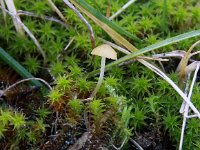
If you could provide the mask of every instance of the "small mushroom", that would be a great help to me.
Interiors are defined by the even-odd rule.
[[[101,62],[100,75],[98,81],[98,82],[93,92],[90,97],[90,99],[93,99],[94,98],[102,83],[105,69],[105,65],[106,59],[107,58],[115,60],[117,60],[117,54],[115,50],[109,45],[105,44],[103,44],[99,46],[93,49],[94,50],[90,53],[93,55],[101,56],[102,57],[101,60]]]

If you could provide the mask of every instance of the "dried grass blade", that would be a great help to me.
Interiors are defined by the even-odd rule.
[[[20,17],[18,16],[17,11],[14,4],[13,0],[5,0],[6,5],[9,11],[14,15],[15,15],[16,18],[21,21]],[[20,36],[24,37],[25,35],[23,29],[19,24],[19,22],[15,19],[13,17],[13,22],[17,32],[21,35]],[[4,8],[4,10],[2,9],[4,12],[5,10]],[[2,7],[3,8],[3,4]]]
[[[116,61],[113,62],[107,65],[106,64],[106,69],[110,68],[121,63],[129,60],[143,54],[151,51],[165,46],[168,45],[178,42],[188,39],[193,37],[200,36],[200,30],[195,30],[190,32],[189,32],[170,38],[167,39],[154,44],[141,49],[139,51],[133,52],[132,53],[121,58]],[[90,72],[88,75],[89,77],[95,75],[100,71],[98,70],[97,70]]]
[[[200,45],[200,40],[196,42],[189,48],[189,49],[186,53],[185,55],[181,60],[177,69],[178,73],[179,72],[180,79],[182,82],[185,78],[187,74],[186,71],[186,67],[191,56],[191,53],[195,46],[196,47],[199,43]]]
[[[84,13],[97,24],[105,31],[111,36],[111,38],[125,47],[130,51],[133,52],[133,51],[137,51],[137,48],[135,47],[129,42],[114,30],[105,23],[100,20],[97,18],[92,14],[77,3],[73,0],[70,0],[72,3]]]
[[[153,71],[169,83],[177,92],[183,99],[187,104],[198,116],[198,118],[200,118],[200,114],[198,110],[197,109],[190,100],[182,91],[171,79],[160,70],[151,64],[144,60],[138,60],[138,61]]]

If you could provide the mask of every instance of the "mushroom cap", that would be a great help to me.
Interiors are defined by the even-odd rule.
[[[93,55],[97,55],[103,57],[109,58],[110,59],[117,60],[117,55],[116,51],[109,45],[107,44],[103,44],[93,49],[91,53]]]

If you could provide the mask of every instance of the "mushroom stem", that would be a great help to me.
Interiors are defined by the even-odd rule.
[[[98,82],[93,92],[90,97],[91,100],[94,98],[100,87],[103,81],[104,71],[105,73],[105,67],[106,57],[102,57],[101,60],[101,62],[100,75],[98,81]]]

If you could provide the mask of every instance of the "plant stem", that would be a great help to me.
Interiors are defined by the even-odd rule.
[[[185,117],[184,116],[183,120],[181,132],[181,136],[179,144],[179,150],[182,150],[183,141],[184,137],[184,133],[186,125],[187,118]]]
[[[184,112],[183,119],[182,128],[181,132],[181,136],[179,146],[179,150],[182,150],[182,148],[184,137],[184,133],[186,125],[186,122],[188,118],[189,106],[188,104],[185,104]],[[195,82],[197,77],[197,73],[199,69],[200,63],[198,63],[198,64],[195,71],[191,85],[190,90],[188,95],[188,99],[190,100],[192,93],[192,92],[194,85]],[[195,115],[194,117],[196,117]]]
[[[158,42],[154,44],[141,49],[137,51],[133,52],[129,55],[127,55],[107,65],[105,69],[107,70],[107,69],[112,67],[121,63],[129,60],[136,57],[137,56],[138,56],[151,51],[168,45],[187,39],[197,36],[200,36],[200,30],[197,30],[189,32],[170,38],[169,38],[160,42]],[[96,70],[91,72],[87,75],[90,77],[95,75],[100,71]]]
[[[53,0],[47,0],[52,9],[53,9],[64,22],[67,23],[66,19],[65,18],[60,11],[52,1]]]
[[[66,5],[68,5],[68,7],[74,11],[74,13],[78,14],[77,15],[83,22],[87,27],[89,31],[90,35],[91,42],[92,46],[92,48],[95,48],[95,44],[94,33],[92,28],[90,24],[89,23],[77,9],[67,0],[63,0]]]
[[[185,69],[191,56],[191,53],[194,48],[198,45],[200,44],[200,40],[199,40],[193,44],[189,49],[181,60],[177,68],[177,70],[179,73],[180,79],[183,80],[185,78],[186,74]],[[183,82],[185,81],[181,81],[179,82]]]
[[[101,38],[97,38],[100,40],[106,44],[107,44],[116,49],[125,54],[130,54],[132,53],[127,50],[111,42],[105,40]]]
[[[170,78],[157,68],[151,64],[144,60],[140,59],[138,61],[147,67],[151,70],[153,71],[169,83],[177,92],[184,100],[196,114],[198,118],[200,118],[200,114],[196,107],[194,105],[182,91]]]
[[[184,93],[186,94],[184,95],[188,95],[189,83],[191,73],[190,75],[190,73],[186,76],[188,76],[186,83],[185,89]],[[185,105],[186,107],[186,103],[187,102],[183,101],[180,108],[179,112],[180,114],[184,113]]]
[[[34,17],[43,19],[55,22],[60,24],[67,28],[68,26],[69,25],[64,22],[56,18],[48,16],[39,16],[31,12],[20,10],[18,12],[18,15],[24,15]]]
[[[129,139],[138,149],[139,150],[144,150],[136,141],[131,138]]]
[[[163,10],[162,17],[161,26],[163,33],[163,35],[167,33],[168,31],[168,26],[167,22],[168,24],[167,17],[167,0],[163,0]]]
[[[25,35],[22,27],[19,23],[19,20],[21,23],[21,20],[19,16],[17,15],[17,11],[14,4],[13,0],[5,0],[5,2],[9,11],[10,12],[16,17],[11,19],[13,19],[13,22],[17,32],[18,32],[21,37],[24,37]],[[5,8],[2,4],[2,8],[4,7],[4,9],[6,9]],[[5,11],[6,10],[1,9],[4,11],[5,13]],[[15,19],[16,18],[18,19]]]
[[[128,2],[115,13],[108,19],[111,20],[112,20],[116,17],[128,7],[137,0],[129,0]]]
[[[97,18],[102,22],[103,22],[114,30],[121,34],[126,36],[138,42],[142,41],[139,38],[132,34],[128,32],[122,28],[111,21],[110,22],[107,18],[92,7],[90,5],[89,6],[85,0],[76,0],[76,4],[77,3],[83,8],[89,12]],[[70,1],[74,3],[74,0],[70,0]]]
[[[4,0],[0,0],[1,7],[3,8],[2,11],[3,16],[5,21],[6,21],[6,13],[4,9],[5,9],[5,7]]]
[[[13,13],[6,9],[4,9],[4,8],[0,6],[0,8],[5,10],[5,12],[6,12],[15,20],[17,20],[15,21],[19,24],[17,25],[20,25],[29,36],[37,47],[38,49],[38,50],[42,56],[44,60],[44,64],[46,61],[46,56],[45,52],[44,52],[35,36],[33,34],[24,24],[20,19],[19,17],[18,17]]]
[[[19,84],[23,83],[24,82],[32,80],[36,80],[41,82],[46,85],[49,89],[50,90],[52,90],[52,87],[44,80],[40,78],[26,78],[28,79],[24,79],[17,82],[13,84],[4,90],[3,93],[5,93],[11,89],[12,88],[18,85]]]
[[[104,57],[101,58],[101,63],[100,74],[97,85],[96,85],[95,89],[92,94],[91,93],[90,99],[93,99],[98,91],[103,81],[103,78],[105,70],[105,66],[106,58]]]

